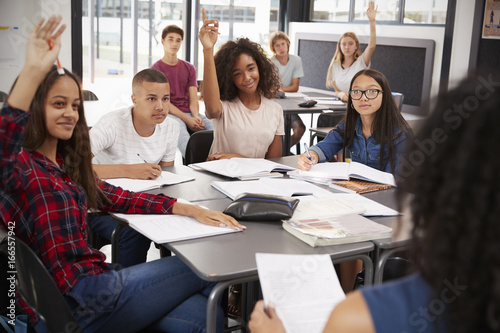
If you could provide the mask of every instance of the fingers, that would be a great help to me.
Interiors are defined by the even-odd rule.
[[[206,11],[205,8],[202,8],[202,19],[204,23],[205,23],[205,22],[207,19]]]
[[[40,28],[37,24],[37,37],[47,40],[51,38],[53,33],[62,20],[62,16],[58,15],[57,18],[55,15],[51,15],[46,24],[45,24]]]
[[[276,312],[276,310],[273,302],[271,301],[270,301],[267,308],[267,313],[270,318],[277,318],[278,316]]]
[[[214,225],[221,227],[225,227],[227,226],[231,228],[232,229],[238,230],[242,230],[246,229],[246,226],[241,225],[239,222],[232,217],[228,215],[218,212],[210,211],[212,212],[211,216],[209,216],[215,223]]]

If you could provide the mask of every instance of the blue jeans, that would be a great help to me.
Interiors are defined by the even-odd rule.
[[[178,141],[178,147],[183,157],[185,157],[185,154],[188,141],[190,137],[190,133],[189,133],[187,125],[179,118],[170,114],[167,116],[172,118],[176,120],[179,124],[180,130]],[[200,118],[204,121],[205,125],[204,131],[205,130],[213,130],[213,125],[211,121],[205,115],[201,114],[200,113]],[[187,115],[192,116],[191,113],[186,113]]]
[[[122,231],[119,239],[118,262],[122,267],[128,267],[146,262],[147,254],[151,244],[151,240],[129,227],[125,227]],[[95,216],[89,216],[88,221],[93,233],[94,232],[108,240],[111,241],[111,236],[113,231],[117,225],[117,223],[110,215],[106,214],[107,215]]]
[[[86,276],[64,296],[75,318],[84,332],[136,332],[145,328],[166,332],[205,332],[206,318],[207,298],[214,284],[198,278],[178,257],[167,257],[120,270],[107,272],[97,276]],[[224,326],[224,314],[219,304],[217,315],[217,332],[223,332]],[[37,332],[45,332],[45,325],[41,319],[35,327]]]

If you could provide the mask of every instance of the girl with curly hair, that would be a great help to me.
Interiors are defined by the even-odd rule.
[[[453,90],[438,97],[435,109],[421,129],[411,146],[404,169],[405,181],[398,186],[400,202],[405,202],[409,196],[413,223],[412,238],[412,249],[416,272],[402,279],[353,292],[333,310],[324,332],[360,332],[364,333],[421,332],[487,333],[500,331],[500,225],[498,221],[500,214],[500,159],[496,150],[500,137],[499,125],[500,83],[493,81],[493,74],[470,77]],[[261,300],[254,309],[249,326],[253,333],[270,332],[284,332],[281,321],[271,307],[264,314],[264,305]]]
[[[223,45],[214,57],[213,51],[218,35],[218,20],[207,20],[206,13],[203,8],[203,24],[199,33],[199,38],[203,46],[204,62],[203,92],[206,116],[214,122],[214,140],[207,160],[225,159],[234,157],[267,158],[280,157],[282,153],[282,137],[284,133],[284,125],[283,112],[281,106],[271,100],[276,94],[281,85],[278,71],[274,65],[268,60],[260,46],[246,38],[241,38],[234,41],[229,41]]]

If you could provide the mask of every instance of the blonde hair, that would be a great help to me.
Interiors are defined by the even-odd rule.
[[[337,62],[341,65],[345,58],[341,50],[340,46],[343,38],[348,37],[352,38],[355,41],[357,49],[354,55],[354,60],[357,60],[361,55],[359,44],[359,40],[357,36],[354,32],[346,32],[340,37],[336,47],[336,50],[333,58],[332,59],[328,69],[326,81],[326,86],[329,88],[334,88],[332,74],[331,75],[333,65]]]
[[[276,40],[282,39],[286,42],[288,50],[289,52],[290,46],[290,40],[288,36],[283,32],[282,31],[278,31],[274,33],[271,36],[269,44],[271,51],[275,54],[274,44],[278,41]]]

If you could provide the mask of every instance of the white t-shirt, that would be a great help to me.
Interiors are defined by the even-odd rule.
[[[361,70],[368,68],[371,64],[366,65],[364,61],[362,54],[350,67],[344,69],[339,62],[335,62],[332,67],[332,79],[335,83],[338,89],[343,92],[348,92],[350,88],[351,81],[355,74]]]
[[[291,85],[294,78],[300,78],[304,76],[303,68],[301,58],[297,56],[289,54],[289,60],[287,64],[283,66],[279,61],[276,56],[272,56],[271,61],[278,67],[280,76],[282,86],[287,87]]]
[[[176,121],[168,117],[160,124],[157,124],[154,133],[148,137],[143,137],[138,134],[133,126],[132,117],[132,106],[114,111],[104,115],[90,130],[90,134],[91,150],[95,157],[92,162],[95,164],[135,164],[147,162],[153,164],[157,164],[161,161],[168,162],[174,161],[176,152],[179,133],[179,126]],[[140,157],[136,155],[140,153]]]
[[[284,124],[283,111],[281,106],[273,101],[261,96],[261,106],[256,110],[251,110],[245,107],[238,97],[230,101],[221,101],[222,105],[222,111],[219,117],[212,120],[214,127],[214,140],[211,147],[210,154],[219,152],[232,153],[237,153],[252,158],[264,158],[270,146],[274,139],[275,135],[284,135]]]

